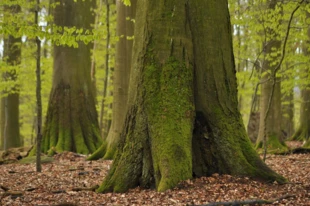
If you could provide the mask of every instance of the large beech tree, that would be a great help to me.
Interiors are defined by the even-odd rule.
[[[215,173],[245,176],[267,180],[283,182],[285,179],[268,168],[261,160],[251,145],[246,133],[238,108],[237,89],[229,12],[227,0],[145,0],[137,2],[135,36],[129,94],[128,109],[120,139],[120,143],[112,166],[107,176],[98,190],[100,192],[123,192],[135,186],[148,187],[154,187],[159,191],[163,191],[173,187],[183,180]]]
[[[96,109],[95,108],[95,98],[91,83],[91,51],[92,45],[82,42],[78,42],[78,48],[60,45],[54,47],[54,59],[53,82],[49,103],[46,121],[42,139],[42,148],[43,152],[54,151],[72,151],[86,154],[94,152],[102,143],[100,135]],[[95,0],[81,1],[68,0],[66,1],[55,0],[58,4],[54,10],[54,21],[57,26],[66,27],[73,27],[87,29],[91,29],[91,24],[93,24],[95,16],[92,10],[95,6]]]

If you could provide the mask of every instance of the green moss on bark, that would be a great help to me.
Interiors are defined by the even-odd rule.
[[[258,178],[266,180],[284,182],[284,178],[274,172],[264,164],[252,147],[246,134],[238,108],[237,95],[237,88],[233,58],[231,33],[227,4],[223,1],[160,1],[138,1],[138,18],[136,22],[135,45],[133,60],[134,70],[131,80],[129,100],[129,109],[120,139],[120,143],[111,169],[97,192],[124,192],[135,186],[146,187],[154,187],[159,191],[170,189],[177,185],[180,181],[191,178],[193,171],[196,176],[209,175],[215,173],[221,173]]]
[[[289,151],[289,150],[285,143],[280,141],[279,138],[274,135],[269,135],[267,141],[267,152],[271,154],[282,153]],[[262,153],[263,147],[264,149],[263,141],[259,141],[256,145],[256,151],[257,149],[259,153]]]
[[[97,160],[101,158],[105,155],[107,147],[107,143],[104,141],[100,147],[86,159],[89,160]]]
[[[149,176],[143,175],[151,171],[142,171],[149,160],[145,158],[151,156],[146,154],[150,152],[149,147],[147,141],[147,130],[146,123],[145,114],[141,108],[138,109],[137,106],[132,106],[128,111],[125,122],[125,126],[121,135],[120,144],[115,157],[113,164],[107,176],[102,184],[97,191],[100,192],[124,192],[133,187],[138,186],[136,185],[146,186],[146,183],[150,183],[152,180],[145,179]]]
[[[152,146],[151,148],[152,152],[154,171],[157,190],[162,191],[172,188],[181,180],[192,178],[191,165],[191,140],[193,125],[193,105],[192,78],[193,74],[191,68],[187,68],[184,63],[178,61],[171,57],[161,68],[153,63],[145,69],[144,82],[149,82],[146,85],[146,94],[145,103],[148,116],[149,126],[149,134],[151,138]]]
[[[111,142],[107,148],[106,152],[103,157],[103,159],[107,160],[111,160],[114,159],[115,154],[116,152],[117,146],[117,142],[113,142],[112,144]]]
[[[274,172],[263,163],[258,155],[255,151],[245,134],[245,130],[243,127],[242,120],[236,116],[231,116],[228,123],[225,119],[218,122],[216,126],[212,124],[212,127],[210,124],[201,112],[198,112],[196,116],[195,127],[193,137],[193,174],[198,177],[211,175],[212,173],[228,174],[239,176],[245,176],[268,181],[277,181],[281,183],[285,182],[287,180]],[[216,127],[222,128],[216,131]]]
[[[195,70],[194,84],[195,90],[195,104],[196,116],[193,140],[193,171],[196,176],[202,176],[214,173],[228,174],[240,176],[248,176],[268,180],[279,180],[280,183],[286,180],[266,166],[253,149],[245,130],[238,108],[236,74],[232,45],[232,37],[229,18],[230,18],[226,2],[214,1],[189,1],[190,24],[193,37],[194,58]]]
[[[177,185],[180,181],[192,178],[191,161],[191,140],[193,125],[193,121],[192,82],[192,69],[188,67],[172,58],[166,64],[160,67],[151,63],[144,71],[143,75],[142,82],[149,83],[144,85],[145,90],[139,94],[146,94],[140,97],[143,103],[136,113],[133,113],[128,116],[127,124],[132,125],[131,130],[124,131],[122,138],[126,142],[118,148],[123,152],[117,155],[112,168],[98,192],[123,192],[136,185],[142,185],[149,187],[154,184],[158,191],[164,191],[172,188]],[[122,170],[116,170],[119,166]],[[132,115],[136,116],[137,120]]]

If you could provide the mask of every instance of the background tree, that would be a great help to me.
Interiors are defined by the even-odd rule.
[[[310,128],[309,130],[310,124],[309,116],[310,106],[310,92],[309,88],[304,88],[301,92],[302,104],[301,102],[300,113],[300,123],[298,127],[298,128],[294,134],[291,139],[296,140],[303,141],[304,147],[310,147],[309,139],[310,133]]]
[[[287,138],[291,137],[294,133],[295,128],[294,127],[294,109],[294,86],[291,86],[287,89],[283,91],[283,85],[282,87],[281,93],[282,95],[282,102],[281,115],[282,113],[281,122],[281,130],[283,138]],[[290,64],[287,62],[283,65],[285,68],[285,70],[289,70],[289,68]],[[284,79],[291,78],[291,77],[283,75],[282,79]],[[284,84],[290,81],[282,81]]]
[[[159,192],[173,187],[181,181],[189,178],[217,173],[256,177],[269,180],[286,181],[282,177],[270,170],[260,159],[252,147],[245,130],[238,108],[237,91],[229,15],[227,0],[212,1],[161,0],[157,1],[137,1],[137,18],[135,28],[135,37],[133,59],[133,71],[131,77],[128,110],[122,132],[119,148],[111,169],[98,191],[103,192],[122,192],[136,186],[147,187],[154,186]]]
[[[134,29],[134,24],[136,4],[136,0],[130,0],[130,6],[126,6],[123,2],[119,0],[117,3],[117,19],[116,34],[119,38],[119,39],[116,45],[116,49],[115,68],[113,76],[113,103],[112,124],[105,142],[93,155],[89,157],[90,160],[99,158],[103,157],[106,159],[112,159],[115,153],[121,132],[122,126],[124,122],[127,109],[127,103],[129,86],[129,82],[131,66],[132,49]]]
[[[103,97],[101,101],[99,122],[101,134],[102,139],[103,137],[105,140],[110,130],[111,124],[111,102],[108,101],[109,97],[112,97],[113,93],[109,90],[111,82],[112,76],[115,74],[112,74],[113,68],[111,63],[112,57],[111,51],[110,47],[114,46],[111,40],[112,32],[112,26],[111,28],[113,22],[110,20],[112,15],[113,15],[113,9],[111,12],[111,5],[115,5],[117,3],[113,2],[115,1],[111,2],[107,0],[105,1],[106,7],[106,35],[105,56],[105,67],[104,82],[102,95]]]
[[[258,1],[230,0],[229,3],[234,31],[234,49],[236,56],[236,61],[237,65],[243,64],[243,71],[237,71],[239,99],[242,99],[241,110],[244,122],[248,124],[248,133],[252,140],[256,140],[258,132],[259,110],[254,110],[260,106],[256,101],[260,99],[260,82],[264,82],[261,78],[261,74],[267,74],[261,71],[264,60],[269,60],[276,59],[277,52],[275,46],[270,56],[266,51],[265,43],[274,40],[283,41],[286,37],[288,20],[289,20],[292,12],[300,2],[284,1],[277,1],[275,8],[268,8],[268,1]],[[304,40],[302,29],[305,25],[304,17],[305,15],[298,10],[294,16],[290,30],[285,57],[283,61],[282,66],[277,73],[277,83],[280,83],[281,89],[282,111],[280,112],[281,116],[281,135],[287,135],[293,131],[293,120],[296,121],[298,116],[299,104],[298,83],[299,79],[291,77],[299,76],[298,72],[305,60],[300,56],[300,43]],[[276,67],[276,61],[272,61],[270,66]],[[279,54],[283,48],[279,48],[278,53]],[[294,117],[293,113],[297,114]],[[256,98],[250,98],[251,96]],[[303,5],[300,10],[304,7]]]
[[[265,58],[263,63],[262,72],[262,78],[260,104],[260,121],[259,132],[256,144],[257,148],[263,147],[263,144],[267,144],[269,150],[276,150],[280,151],[285,150],[284,140],[283,142],[282,137],[281,126],[281,91],[280,78],[273,79],[273,74],[276,68],[275,65],[279,64],[281,56],[281,40],[279,39],[279,35],[275,29],[266,27],[266,35],[268,35],[269,39],[264,46]],[[275,11],[269,15],[278,20],[278,15],[282,14],[278,11],[282,9],[277,7],[277,0],[271,0],[267,2],[269,8]],[[274,80],[275,84],[274,90],[272,96],[273,82]],[[270,108],[265,120],[265,116],[269,106]],[[264,142],[265,134],[266,136],[267,142]],[[278,22],[279,25],[282,22]]]
[[[77,48],[61,45],[54,45],[54,63],[53,84],[49,102],[47,117],[43,134],[42,147],[43,152],[64,151],[72,151],[86,154],[94,152],[101,144],[101,141],[97,116],[97,112],[95,106],[95,98],[90,75],[91,63],[90,52],[93,44],[86,44],[81,41],[77,41]],[[94,16],[92,11],[95,7],[95,0],[74,2],[74,0],[64,2],[56,0],[58,4],[54,10],[54,21],[56,25],[62,27],[61,31],[66,31],[66,26],[70,31],[70,28],[75,27],[87,33],[91,28],[91,26],[94,22]]]
[[[19,86],[16,82],[18,73],[17,67],[16,66],[21,64],[21,37],[17,36],[9,35],[4,38],[4,54],[3,56],[8,66],[6,71],[3,76],[4,81],[13,81],[15,85],[5,91],[4,98],[3,96],[1,101],[2,111],[2,128],[1,133],[3,141],[2,145],[5,150],[13,147],[17,147],[22,145],[22,141],[20,136],[19,113]],[[5,6],[6,8],[4,15],[8,19],[12,18],[12,15],[17,15],[22,10],[18,4],[13,4],[9,6]]]
[[[36,81],[35,72],[36,56],[35,36],[39,35],[42,40],[43,54],[41,63],[42,71],[42,82],[43,114],[46,110],[51,83],[51,73],[52,61],[50,53],[50,41],[47,37],[49,32],[44,32],[49,17],[48,16],[49,0],[42,0],[42,8],[39,14],[39,27],[34,24],[34,20],[33,9],[36,4],[36,0],[23,0],[19,1],[0,1],[0,11],[6,16],[0,16],[0,34],[7,37],[10,35],[17,38],[22,36],[22,40],[19,45],[22,49],[20,59],[19,58],[20,64],[15,66],[7,64],[4,57],[2,62],[0,59],[0,71],[3,76],[6,72],[15,70],[18,74],[16,80],[2,81],[0,83],[0,88],[3,93],[8,94],[16,92],[11,89],[18,85],[19,101],[19,123],[14,130],[20,130],[20,135],[22,140],[21,145],[28,146],[34,144],[34,124],[36,124],[36,108],[35,91],[36,84],[32,83]],[[19,5],[22,9],[18,14],[9,12],[5,12],[5,9],[12,5]],[[3,42],[0,40],[0,55],[2,54],[3,48]]]
[[[301,76],[306,80],[302,86],[301,94],[301,98],[300,117],[299,124],[294,134],[291,139],[293,140],[297,140],[305,142],[304,143],[303,147],[310,147],[310,143],[309,139],[310,135],[310,102],[309,71],[309,67],[305,66],[306,67],[301,70],[302,71]],[[308,27],[306,31],[307,31],[307,38],[304,44],[303,49],[303,54],[306,58],[307,62],[306,66],[307,65],[309,64],[310,55],[309,51],[310,39],[310,28]],[[306,9],[306,20],[310,20],[310,15],[309,10],[307,11]]]
[[[41,87],[41,41],[39,37],[37,35],[36,40],[37,47],[36,58],[36,93],[37,113],[37,120],[36,129],[37,133],[36,138],[36,171],[40,173],[42,169],[41,164],[41,151],[42,131],[42,108]],[[39,26],[39,18],[40,4],[40,0],[36,0],[37,2],[36,6],[34,10],[35,17],[35,21],[34,23]]]

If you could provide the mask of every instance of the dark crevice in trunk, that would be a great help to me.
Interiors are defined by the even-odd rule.
[[[199,177],[213,174],[214,173],[219,170],[218,165],[215,158],[213,158],[214,154],[212,154],[212,152],[211,148],[213,143],[211,141],[211,131],[206,119],[203,114],[202,112],[196,112],[196,116],[193,133],[192,144],[193,150],[192,148],[193,166],[193,177]]]

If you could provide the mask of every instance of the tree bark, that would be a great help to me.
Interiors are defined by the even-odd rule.
[[[2,101],[3,116],[3,129],[1,132],[3,136],[3,149],[5,150],[14,147],[18,147],[22,145],[20,134],[19,115],[19,89],[15,82],[17,79],[17,72],[15,68],[10,71],[5,72],[3,76],[4,81],[10,80],[14,81],[14,86],[10,90],[6,91]],[[4,59],[8,65],[13,66],[18,66],[21,62],[21,37],[14,37],[10,35],[4,39]],[[14,13],[18,13],[22,10],[19,5],[13,5],[8,7],[7,5],[6,12]]]
[[[197,176],[204,176],[214,173],[229,174],[282,182],[286,180],[268,168],[261,160],[251,145],[246,133],[238,107],[237,90],[231,31],[227,0],[207,1],[170,0],[170,1],[160,0],[156,1],[137,1],[137,15],[133,59],[132,65],[135,72],[131,73],[128,110],[119,145],[112,167],[107,176],[98,190],[100,192],[123,192],[135,186],[146,187],[154,187],[160,192],[174,187],[181,181]]]
[[[53,82],[48,108],[45,126],[42,139],[42,151],[52,153],[55,151],[59,152],[64,151],[70,151],[87,154],[94,152],[100,146],[102,142],[100,135],[96,109],[95,108],[95,96],[91,81],[91,52],[92,44],[85,44],[82,42],[78,42],[78,48],[60,45],[54,47],[54,59]],[[91,11],[95,6],[95,0],[73,2],[74,0],[65,1],[56,0],[59,4],[54,10],[54,21],[56,25],[63,27],[71,27],[76,26],[77,28],[90,29],[94,21],[94,16]]]
[[[36,169],[37,173],[42,171],[41,160],[41,151],[42,131],[42,107],[41,86],[41,42],[40,38],[36,35],[36,44],[37,48],[36,53],[36,106],[37,122],[36,126],[37,130],[36,139]],[[35,17],[35,25],[39,25],[39,16],[40,4],[40,0],[36,0],[36,7],[34,11]]]

